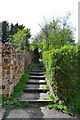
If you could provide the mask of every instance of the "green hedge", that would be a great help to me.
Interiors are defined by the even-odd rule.
[[[48,77],[53,88],[54,94],[58,96],[59,98],[60,99],[67,105],[69,109],[77,112],[80,112],[80,80],[79,78],[80,74],[79,76],[78,56],[78,48],[76,46],[72,46],[68,45],[63,47],[62,47],[59,49],[53,49],[49,51],[44,51],[43,54],[43,59],[44,65],[45,63],[47,77]]]

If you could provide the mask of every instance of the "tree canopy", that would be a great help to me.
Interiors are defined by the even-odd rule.
[[[44,25],[40,25],[41,27],[41,32],[40,30],[39,34],[36,35],[33,41],[38,44],[38,46],[41,48],[39,49],[45,50],[49,50],[53,48],[59,48],[65,45],[70,44],[72,45],[75,44],[74,38],[73,35],[73,27],[72,29],[68,22],[68,20],[70,16],[70,14],[67,14],[67,16],[55,19],[54,17],[53,20],[49,22],[46,22],[46,19]]]
[[[9,23],[7,21],[3,21],[2,24],[2,34],[3,32],[2,37],[2,43],[8,42],[9,30]]]
[[[2,34],[3,32],[2,37],[2,43],[8,42],[9,44],[10,40],[12,34],[13,35],[19,31],[17,30],[21,30],[25,28],[26,27],[22,25],[24,24],[20,25],[19,25],[17,22],[14,26],[12,22],[10,26],[8,22],[9,21],[3,21],[2,24]]]
[[[26,28],[28,29],[24,29],[20,30],[20,28],[17,33],[11,36],[12,38],[11,37],[11,42],[14,46],[16,48],[22,50],[29,49],[29,41],[28,40],[31,36],[30,29]]]

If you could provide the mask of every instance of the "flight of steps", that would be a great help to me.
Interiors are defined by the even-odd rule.
[[[29,81],[24,84],[26,84],[26,88],[23,89],[24,93],[21,97],[19,101],[18,99],[18,102],[22,102],[37,103],[45,103],[43,104],[50,103],[51,102],[52,104],[52,100],[47,99],[49,96],[49,90],[50,89],[46,88],[46,80],[45,79],[43,67],[39,64],[36,65],[35,63],[35,65],[31,70],[29,77]]]

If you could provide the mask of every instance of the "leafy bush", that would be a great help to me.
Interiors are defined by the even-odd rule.
[[[54,92],[54,94],[58,96],[59,98],[60,99],[64,101],[64,102],[68,107],[71,111],[73,111],[80,112],[80,101],[79,103],[80,99],[80,94],[79,77],[78,70],[79,72],[78,61],[78,48],[75,46],[65,45],[67,46],[62,47],[59,49],[53,49],[49,51],[44,51],[43,54],[43,59],[44,65],[45,63],[47,77],[49,78],[50,82],[51,86],[52,85]]]

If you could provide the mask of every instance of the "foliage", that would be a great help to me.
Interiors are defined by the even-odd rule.
[[[23,103],[19,102],[13,106],[16,108],[23,108],[30,107],[34,107],[35,108],[40,106],[37,104],[32,104],[28,102],[21,102]]]
[[[38,44],[38,46],[42,51],[46,50],[50,50],[54,48],[59,48],[65,45],[69,44],[73,45],[71,44],[75,44],[73,37],[73,28],[71,27],[70,26],[68,22],[68,20],[70,16],[70,14],[69,14],[63,18],[56,18],[58,19],[53,18],[53,20],[49,22],[46,22],[46,19],[45,22],[42,26],[40,25],[41,26],[41,30],[39,34],[35,36],[34,41],[34,42]]]
[[[51,109],[54,108],[56,110],[58,110],[67,114],[71,115],[73,114],[69,111],[68,110],[67,106],[65,106],[61,104],[58,104],[54,103],[56,104],[51,104],[47,105],[47,108]]]
[[[49,51],[44,51],[43,54],[43,61],[45,65],[46,69],[46,73],[49,79],[54,91],[55,95],[58,95],[59,98],[64,101],[64,102],[68,107],[70,109],[73,111],[80,112],[80,105],[79,103],[80,99],[79,95],[80,97],[80,90],[79,81],[79,77],[78,70],[79,72],[78,61],[78,48],[76,46],[72,46],[69,45],[62,47],[59,49],[53,49]]]
[[[54,101],[54,103],[46,105],[46,107],[50,109],[55,108],[53,109],[58,110],[67,114],[73,115],[72,114],[68,109],[68,108],[64,103],[64,102],[59,99],[56,98],[56,100],[53,93],[50,93],[49,96],[50,96],[49,99],[53,101]]]
[[[23,44],[21,49],[24,49],[24,47],[27,46],[26,48],[29,48],[29,45],[28,40],[31,36],[30,29],[27,28],[26,30],[24,25],[23,27],[23,23],[22,25],[19,25],[17,22],[14,26],[12,22],[10,26],[9,23],[7,21],[3,21],[2,24],[2,34],[3,32],[2,37],[2,43],[4,43],[8,42],[8,43],[12,42],[12,43],[14,42],[10,39],[13,37],[14,38],[15,37],[14,43],[15,41],[16,43],[15,46],[18,47],[18,46],[19,45],[20,45],[19,42]],[[25,45],[24,44],[24,38],[25,40]],[[18,36],[17,34],[18,32]],[[21,36],[21,40],[20,38]],[[16,40],[17,38],[17,42]],[[17,44],[18,44],[17,46],[16,44]]]
[[[33,41],[30,45],[30,50],[34,51],[37,47],[38,49],[38,45],[34,42]]]
[[[17,22],[14,26],[11,22],[9,33],[9,35],[13,35],[19,31],[17,30],[21,30],[25,28],[25,25],[24,27],[22,23],[22,25],[18,25],[18,24]]]
[[[11,36],[12,37],[11,41],[15,48],[21,50],[29,49],[29,41],[28,40],[31,36],[30,31],[31,30],[27,28],[27,29],[20,30],[19,29],[17,33]]]
[[[7,21],[3,21],[2,24],[2,34],[3,32],[2,37],[2,43],[4,43],[8,41],[9,33],[9,23]]]
[[[74,40],[73,33],[73,29],[71,25],[70,25],[68,21],[70,16],[70,13],[68,13],[67,16],[62,17],[57,19],[53,18],[53,20],[49,22],[46,22],[46,19],[45,22],[41,27],[41,31],[35,37],[33,41],[34,42],[35,42],[40,50],[41,50],[42,60],[44,64],[46,71],[46,75],[48,78],[50,82],[49,84],[52,86],[54,92],[54,96],[53,96],[55,100],[53,101],[57,101],[58,99],[64,102],[64,103],[67,107],[66,112],[80,112],[80,102],[79,104],[80,98],[80,88],[79,84],[80,84],[79,80],[80,76],[79,69],[80,71],[79,59],[80,59],[79,54],[80,51],[78,45],[76,45]],[[54,105],[56,106],[52,105],[57,109],[63,109],[62,106]]]

